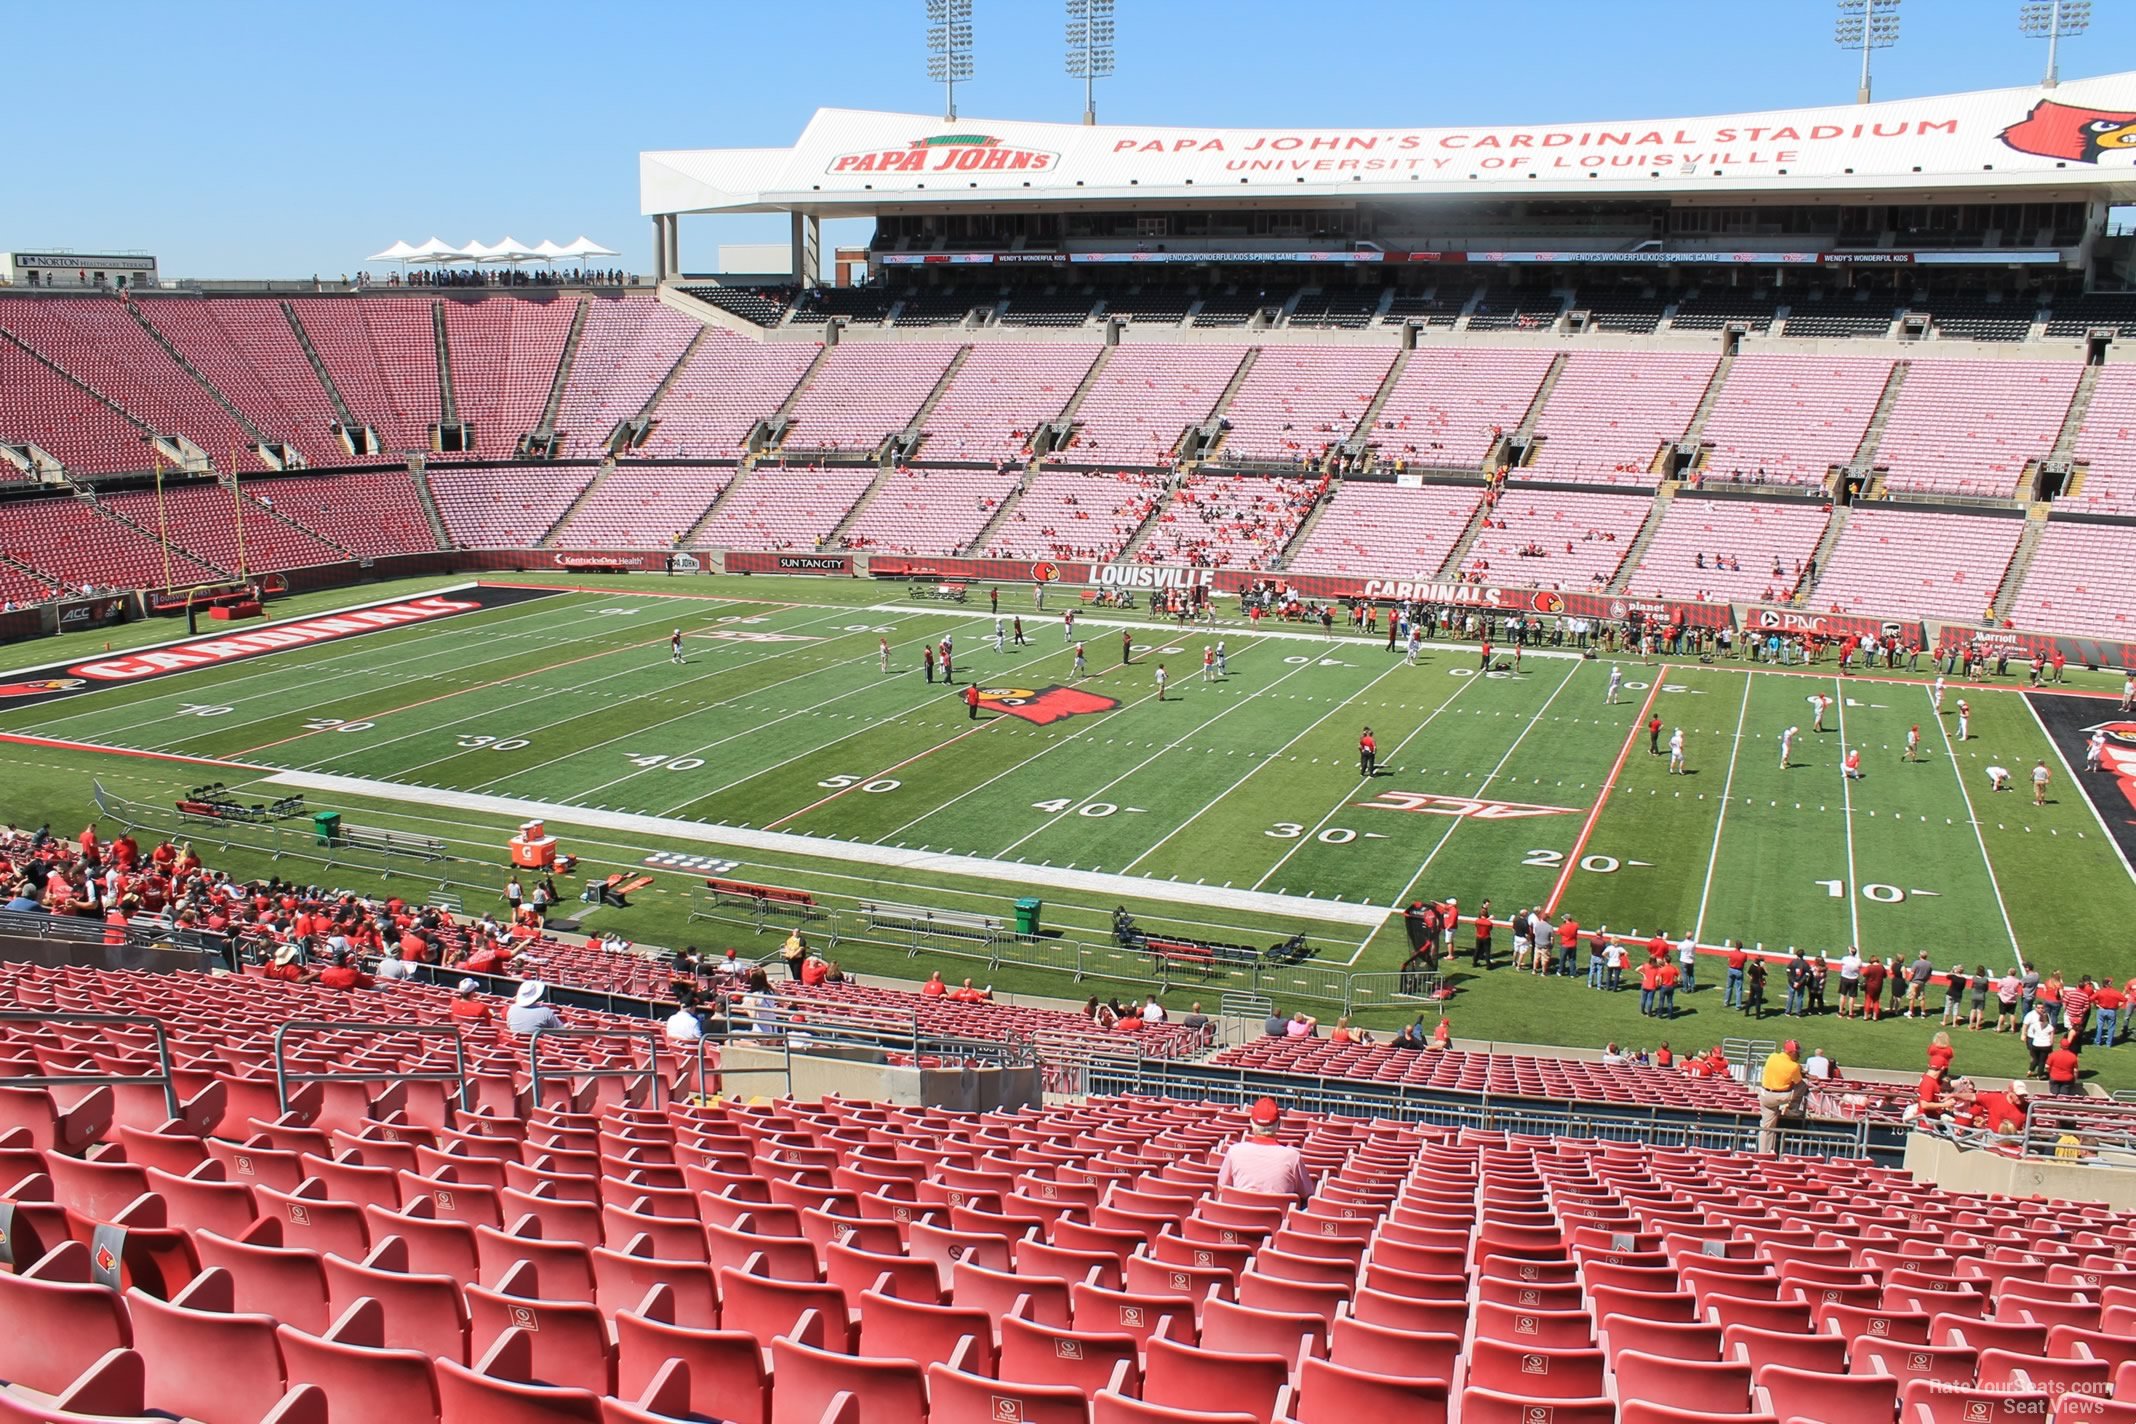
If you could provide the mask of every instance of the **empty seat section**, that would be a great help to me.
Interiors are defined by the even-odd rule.
[[[637,415],[687,348],[690,339],[705,328],[698,321],[666,307],[650,296],[629,295],[618,297],[594,297],[575,352],[557,418],[561,454],[567,458],[597,458],[617,423]]]
[[[1822,505],[1808,502],[1768,503],[1680,496],[1661,506],[1660,520],[1629,580],[1628,591],[1640,597],[1771,603],[1786,601],[1803,575],[1832,516]]]
[[[876,476],[875,468],[788,468],[764,466],[748,472],[711,517],[700,538],[708,546],[766,550],[812,548],[829,536],[866,492]]]
[[[2023,529],[2022,519],[1856,506],[1814,589],[1813,602],[1822,611],[1882,614],[1903,611],[1911,615],[1974,624],[1994,602]]]
[[[1748,353],[1736,358],[1699,435],[1706,454],[1700,471],[1709,479],[1823,487],[1832,467],[1848,464],[1856,456],[1890,376],[1892,362],[1880,359]]]
[[[342,561],[343,552],[298,529],[255,501],[247,500],[240,527],[232,494],[214,483],[175,486],[167,482],[160,498],[153,490],[106,494],[99,499],[105,509],[143,529],[166,529],[171,542],[210,564],[232,571],[259,572]]]
[[[734,479],[736,471],[726,466],[624,466],[613,469],[586,497],[557,534],[555,543],[568,546],[628,549],[664,549],[677,547]]]
[[[281,303],[269,298],[136,298],[136,309],[187,361],[216,387],[266,439],[295,447],[309,466],[345,463],[354,458],[333,429],[340,422],[326,390],[298,342]]]
[[[1474,581],[1512,586],[1598,591],[1608,586],[1652,511],[1653,501],[1644,498],[1585,492],[1512,488],[1489,513],[1463,561],[1462,575]]]
[[[1016,503],[988,538],[985,554],[1000,558],[1072,558],[1105,563],[1118,555],[1147,521],[1163,499],[1164,482],[1145,472],[1045,470],[1029,476]]]
[[[842,536],[845,547],[892,553],[956,555],[979,536],[1017,486],[1014,473],[985,470],[938,468],[897,468],[884,475],[880,488]]]
[[[207,388],[182,367],[134,316],[128,302],[117,296],[23,300],[0,303],[0,325],[54,364],[162,435],[181,435],[206,452],[220,469],[256,470],[262,467],[249,434]]]
[[[2007,605],[2006,616],[2021,628],[2040,629],[2126,641],[2136,640],[2136,530],[2123,526],[2055,521],[2048,522],[2022,585]]]
[[[71,585],[89,584],[135,588],[160,588],[166,584],[165,550],[154,538],[103,513],[86,501],[75,499],[38,499],[0,506],[0,554]],[[224,574],[174,551],[168,563],[169,582],[180,585],[220,581]]]
[[[995,463],[1025,459],[1034,429],[1057,417],[1086,376],[1100,349],[1092,345],[975,344],[924,421],[925,439],[918,458],[933,461],[972,461]]]
[[[503,476],[497,470],[432,467],[426,474],[440,516],[454,545],[465,548],[528,548],[538,543],[593,480],[594,470],[585,466],[556,468],[520,467]]]
[[[387,453],[432,450],[431,428],[441,419],[435,327],[430,300],[408,297],[387,299],[357,298],[305,298],[291,304],[354,421],[376,428]]]
[[[1367,347],[1264,347],[1223,413],[1227,429],[1215,458],[1221,463],[1245,461],[1296,464],[1312,463],[1350,438],[1383,382],[1394,357],[1387,352]]]
[[[140,425],[13,343],[0,338],[0,443],[37,446],[72,473],[97,474],[151,469],[155,458]],[[10,462],[0,461],[0,481],[25,482],[30,478]]]
[[[637,452],[650,457],[724,459],[740,456],[756,423],[777,414],[820,349],[812,343],[763,344],[721,329],[706,329],[690,361],[654,411],[654,429]],[[656,375],[645,392],[649,396],[661,377]],[[635,408],[618,415],[619,420],[635,413]]]
[[[1427,579],[1437,575],[1472,518],[1483,493],[1478,485],[1429,485],[1405,487],[1349,481],[1342,485],[1292,554],[1289,566],[1295,572],[1404,579]]]
[[[1244,356],[1237,347],[1217,346],[1137,345],[1115,347],[1076,411],[1074,439],[1057,457],[1069,464],[1155,466],[1170,463],[1186,428],[1207,421]]]
[[[543,300],[489,294],[475,301],[447,300],[443,303],[456,409],[459,420],[473,426],[474,444],[464,455],[492,460],[512,458],[522,436],[538,426],[576,310],[575,300],[554,297]]]
[[[438,546],[411,475],[405,468],[361,473],[284,476],[245,482],[246,496],[356,556],[367,557],[429,551]]]
[[[941,379],[958,348],[943,343],[901,344],[843,344],[831,349],[794,403],[782,449],[873,453],[887,437],[906,429]]]
[[[1569,356],[1534,427],[1542,445],[1518,478],[1652,486],[1659,481],[1654,462],[1662,444],[1682,439],[1715,371],[1717,357],[1705,354],[1598,351]]]
[[[1552,353],[1546,350],[1471,350],[1436,347],[1414,350],[1367,435],[1380,460],[1413,466],[1480,469],[1500,435],[1523,422],[1551,365]]]
[[[1983,361],[1918,359],[1911,362],[1873,458],[1889,490],[1997,498],[2012,498],[2029,463],[2046,457],[2054,447],[2083,367],[2075,361]]]
[[[2062,497],[2058,504],[2072,504],[2091,512],[2125,514],[2136,512],[2136,367],[2110,364],[2098,371],[2094,389],[2072,448],[2073,457],[2083,468],[2075,489]]]

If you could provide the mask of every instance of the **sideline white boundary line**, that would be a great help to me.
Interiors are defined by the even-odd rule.
[[[1290,916],[1363,927],[1381,925],[1390,912],[1382,907],[1095,872],[999,861],[970,856],[894,849],[868,843],[733,827],[475,793],[413,787],[388,781],[288,770],[266,777],[266,783],[309,791],[371,797],[499,815],[515,821],[537,819],[752,850],[781,852],[832,860],[989,879],[1010,888],[1018,884],[1043,885],[1109,896],[1164,900],[1209,907]]]
[[[1703,943],[1703,929],[1716,869],[1719,850],[1727,812],[1731,800],[1733,779],[1743,743],[1748,704],[1753,683],[1746,671],[1742,701],[1721,796],[1721,801],[1692,937]]]
[[[2026,968],[2026,961],[2005,903],[1985,840],[1982,824],[1974,808],[1952,741],[1939,713],[1932,706],[1932,718],[1944,742],[1947,758],[1952,766],[1966,807],[1967,818],[1975,832],[1976,842],[2019,970]],[[2054,740],[2049,735],[2048,740],[2051,746]]]
[[[2032,716],[2068,777],[2070,785],[2079,788],[2079,793],[2099,826],[2103,835],[2132,879],[2136,881],[2136,867],[2113,834],[2097,804],[2088,793],[2082,793],[2080,775],[2075,771],[2066,754],[2044,722],[2029,697],[2019,691],[2018,696]]]
[[[1861,943],[1859,912],[1860,884],[1857,878],[1854,827],[1851,808],[1851,779],[1846,774],[1845,763],[1848,747],[1844,709],[1848,695],[1845,684],[1834,677],[1835,704],[1838,716],[1837,731],[1840,739],[1843,811],[1847,865],[1847,897],[1850,921],[1850,942],[1858,953]]]

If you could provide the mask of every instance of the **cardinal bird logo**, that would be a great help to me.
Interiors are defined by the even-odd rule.
[[[2105,739],[2101,759],[2101,770],[2110,773],[2132,812],[2136,812],[2136,721],[2114,721],[2087,727],[2083,731],[2103,733]]]
[[[1037,689],[1011,688],[981,688],[979,702],[981,707],[1040,725],[1049,725],[1065,718],[1115,710],[1119,705],[1116,699],[1086,692],[1079,689],[1055,685]]]
[[[1062,577],[1062,570],[1058,563],[1050,561],[1041,561],[1033,564],[1031,574],[1034,581],[1042,583],[1058,582]]]
[[[2021,153],[2070,161],[2096,164],[2103,156],[2126,153],[2136,156],[2136,113],[2075,107],[2044,100],[2036,104],[2025,119],[2004,129],[1998,137],[2008,146]]]
[[[76,678],[55,678],[0,685],[0,699],[66,691],[84,686],[84,680]]]

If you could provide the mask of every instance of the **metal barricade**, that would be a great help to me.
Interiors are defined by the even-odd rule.
[[[282,1024],[274,1031],[273,1056],[278,1104],[283,1112],[289,1111],[289,1086],[321,1082],[443,1082],[457,1085],[461,1107],[471,1111],[475,1103],[467,1072],[465,1042],[458,1026],[386,1022],[297,1020]],[[454,1046],[454,1071],[366,1072],[333,1071],[324,1073],[290,1072],[285,1056],[286,1043],[291,1034],[319,1032],[449,1038]]]
[[[650,1077],[653,1108],[661,1106],[663,1088],[659,1055],[668,1042],[660,1029],[545,1027],[534,1030],[528,1042],[531,1105],[538,1110],[543,1104],[543,1071],[539,1054],[541,1041],[546,1038],[646,1038],[650,1043],[649,1061],[645,1068],[580,1068],[551,1070],[549,1077],[598,1078],[632,1078],[642,1072]]]
[[[149,1016],[54,1010],[50,1011],[0,1011],[0,1023],[13,1022],[51,1024],[115,1025],[149,1029],[154,1035],[159,1072],[152,1076],[136,1074],[94,1074],[48,1075],[0,1078],[0,1088],[102,1087],[149,1083],[162,1088],[168,1118],[177,1118],[180,1112],[167,1031],[161,1021]]]

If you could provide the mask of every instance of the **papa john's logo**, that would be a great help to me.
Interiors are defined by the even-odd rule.
[[[1038,725],[1048,725],[1065,718],[1114,710],[1120,705],[1116,699],[1083,691],[1079,689],[1055,685],[1037,689],[996,687],[980,689],[979,706],[995,712],[1020,718]]]
[[[2025,119],[2004,129],[1999,136],[2003,143],[2021,153],[2076,162],[2097,163],[2104,156],[2126,153],[2136,156],[2136,113],[2081,108],[2043,100],[2035,105]]]
[[[10,698],[71,690],[84,685],[84,680],[77,678],[55,678],[0,685],[0,698]]]
[[[903,146],[837,155],[825,170],[829,173],[906,173],[1039,172],[1052,170],[1060,160],[1055,153],[1014,146],[988,134],[957,133],[934,135],[911,141]]]

